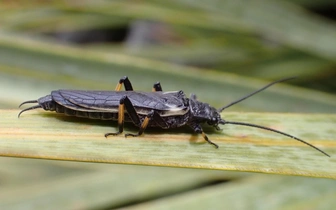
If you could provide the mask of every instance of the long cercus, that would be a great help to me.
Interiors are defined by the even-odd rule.
[[[152,92],[144,92],[134,91],[131,83],[126,75],[120,79],[114,91],[94,91],[72,90],[60,90],[52,91],[50,95],[42,97],[37,100],[24,101],[20,106],[27,103],[39,103],[37,105],[24,109],[18,114],[18,118],[24,112],[32,109],[41,108],[59,113],[63,113],[67,115],[94,119],[109,120],[114,120],[118,121],[118,132],[112,133],[106,133],[105,137],[112,135],[117,135],[123,133],[124,126],[124,122],[130,122],[139,127],[138,133],[134,134],[127,133],[124,137],[131,136],[141,136],[147,127],[159,127],[165,129],[175,128],[187,125],[192,128],[195,132],[201,134],[206,141],[218,148],[217,144],[211,141],[203,131],[201,124],[206,123],[213,126],[219,131],[219,124],[232,124],[244,126],[254,127],[278,133],[294,139],[303,143],[317,150],[327,156],[330,157],[326,152],[303,140],[289,134],[270,128],[258,125],[243,122],[227,121],[221,118],[220,113],[227,108],[242,101],[263,90],[277,83],[293,79],[293,77],[279,80],[271,83],[229,104],[218,109],[197,100],[196,95],[191,94],[190,99],[186,97],[183,91],[179,91],[163,92],[159,82],[154,84]],[[120,91],[123,84],[126,91]]]

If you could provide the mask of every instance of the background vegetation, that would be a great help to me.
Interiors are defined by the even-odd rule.
[[[137,90],[150,90],[154,82],[160,81],[165,90],[183,89],[187,94],[196,93],[201,101],[220,107],[272,81],[290,76],[299,76],[286,84],[280,84],[242,103],[230,108],[230,111],[259,112],[265,114],[223,113],[229,119],[248,119],[257,124],[277,124],[288,128],[288,132],[300,135],[326,148],[332,158],[322,157],[316,152],[299,144],[281,146],[280,141],[266,147],[258,145],[258,140],[235,149],[233,142],[221,142],[223,149],[216,160],[222,160],[225,166],[234,165],[237,171],[204,170],[212,167],[196,167],[191,159],[201,160],[214,152],[209,145],[201,144],[197,149],[189,142],[190,130],[169,131],[159,144],[152,143],[145,137],[142,144],[118,139],[126,146],[133,146],[124,155],[138,154],[137,147],[148,148],[148,158],[163,159],[160,166],[178,166],[168,164],[171,159],[183,157],[179,149],[181,145],[186,145],[184,156],[189,155],[191,167],[199,169],[52,161],[48,160],[20,159],[0,157],[0,177],[1,181],[0,206],[7,209],[107,209],[121,207],[154,209],[190,208],[199,209],[212,208],[243,209],[329,209],[335,205],[336,188],[334,180],[315,178],[251,173],[243,172],[257,160],[267,164],[264,168],[258,167],[254,170],[270,173],[303,175],[314,177],[335,177],[335,147],[334,130],[336,106],[335,93],[336,44],[335,3],[329,0],[313,1],[309,0],[281,1],[260,0],[242,1],[216,0],[204,1],[192,0],[174,1],[25,1],[0,1],[0,101],[1,115],[0,128],[1,152],[2,156],[10,156],[45,157],[47,152],[65,148],[65,152],[58,154],[64,161],[80,153],[78,160],[97,161],[97,157],[88,152],[79,153],[78,148],[87,148],[89,152],[100,147],[93,143],[101,136],[89,137],[66,148],[66,137],[45,135],[50,131],[55,133],[77,131],[78,121],[63,120],[42,112],[32,112],[20,120],[16,120],[17,107],[22,101],[39,98],[56,89],[101,89],[112,90],[121,76],[128,75]],[[226,135],[233,135],[237,132],[258,137],[268,134],[225,126]],[[172,142],[161,154],[151,153],[150,149],[156,150],[170,134],[173,138],[188,139]],[[112,126],[107,123],[85,121],[86,125],[96,124],[93,131],[101,133]],[[22,136],[20,125],[42,127],[30,136]],[[272,120],[273,115],[267,112],[305,113],[304,115],[290,114],[279,114],[279,119]],[[269,134],[265,143],[280,137]],[[213,138],[223,138],[221,133],[209,133]],[[26,148],[25,153],[18,153],[25,150],[11,150],[7,148]],[[279,166],[279,171],[271,170]],[[63,124],[65,130],[59,130]]]

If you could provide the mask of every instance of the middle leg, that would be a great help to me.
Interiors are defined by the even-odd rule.
[[[154,121],[159,127],[166,129],[169,127],[162,117],[154,110],[153,110],[148,113],[148,114],[145,118],[141,125],[139,130],[137,134],[129,134],[131,133],[125,134],[125,137],[129,136],[133,136],[134,137],[142,135],[144,131],[147,127],[150,121]]]

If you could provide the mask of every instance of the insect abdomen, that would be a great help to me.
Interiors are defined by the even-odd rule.
[[[99,112],[92,112],[75,110],[68,108],[65,107],[56,103],[56,107],[55,111],[58,113],[62,113],[69,116],[74,116],[79,117],[92,119],[111,120],[117,120],[118,118],[118,113]]]

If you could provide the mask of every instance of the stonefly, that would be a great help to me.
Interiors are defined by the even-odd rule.
[[[38,105],[24,109],[18,114],[18,118],[23,112],[41,107],[45,110],[54,111],[68,115],[73,116],[95,119],[108,120],[117,120],[119,129],[117,133],[106,133],[105,136],[122,134],[124,127],[124,122],[130,122],[139,127],[138,134],[132,134],[128,133],[124,136],[141,136],[147,127],[159,127],[164,129],[175,128],[187,125],[192,128],[195,132],[201,134],[206,141],[218,148],[218,145],[211,141],[203,131],[201,125],[203,122],[213,126],[218,130],[220,129],[218,125],[232,124],[244,126],[254,127],[278,133],[294,139],[307,145],[330,157],[327,153],[307,142],[291,135],[274,129],[258,125],[242,122],[227,121],[221,118],[220,113],[225,109],[244,100],[274,84],[291,79],[293,78],[282,79],[271,83],[258,90],[223,107],[216,109],[208,104],[201,102],[196,99],[196,95],[192,94],[188,99],[182,91],[163,92],[159,82],[155,83],[151,92],[142,92],[134,91],[129,79],[125,76],[120,79],[114,91],[94,91],[72,90],[60,90],[52,91],[50,95],[42,97],[37,100],[32,100],[23,102],[20,107],[24,104],[31,103],[38,103]],[[124,84],[125,91],[119,91]]]

